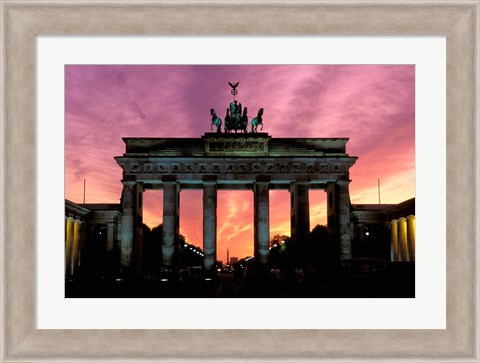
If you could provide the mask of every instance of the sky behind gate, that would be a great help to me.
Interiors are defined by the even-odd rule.
[[[122,172],[112,157],[123,154],[125,147],[121,137],[199,137],[210,130],[210,109],[214,108],[222,119],[232,98],[228,82],[239,82],[237,99],[249,109],[249,122],[255,116],[259,108],[264,107],[264,131],[273,137],[348,137],[347,153],[359,158],[351,170],[350,196],[352,203],[378,203],[377,179],[381,180],[381,203],[398,203],[415,196],[415,67],[411,65],[322,65],[162,66],[141,65],[135,66],[106,66],[73,65],[65,67],[65,197],[73,202],[83,203],[83,179],[87,179],[86,203],[115,203],[120,201]],[[217,259],[225,261],[226,249],[230,248],[230,256],[242,257],[253,254],[253,193],[249,191],[218,191]],[[181,207],[180,228],[188,242],[202,246],[202,192],[186,190],[181,192]],[[290,234],[289,196],[287,191],[270,191],[271,234]],[[148,190],[144,195],[144,222],[152,227],[162,223],[162,192]],[[312,191],[310,195],[311,227],[326,223],[326,209],[324,191]]]

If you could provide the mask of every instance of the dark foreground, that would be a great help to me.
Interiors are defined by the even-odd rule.
[[[75,281],[67,279],[65,287],[65,297],[70,298],[255,298],[409,298],[415,297],[415,263],[390,263],[377,269],[356,263],[345,268],[333,271],[324,271],[296,269],[291,271],[281,271],[277,269],[266,269],[262,271],[238,271],[206,274],[200,270],[183,269],[178,272],[142,278],[113,277],[85,278]]]

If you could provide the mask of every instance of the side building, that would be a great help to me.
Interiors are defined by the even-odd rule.
[[[351,235],[352,241],[353,257],[360,257],[377,258],[394,262],[415,262],[415,198],[412,198],[398,204],[351,204]]]
[[[121,208],[120,204],[77,204],[65,199],[65,275],[67,279],[81,276],[84,277],[106,275],[115,270],[118,264],[119,254],[119,241],[121,230]]]

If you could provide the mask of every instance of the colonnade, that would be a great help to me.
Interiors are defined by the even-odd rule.
[[[81,250],[85,240],[86,236],[86,224],[79,219],[75,219],[71,217],[66,217],[66,223],[65,250],[65,276],[73,276],[77,273],[78,267],[81,262]]]
[[[395,262],[415,262],[415,215],[409,215],[410,216],[397,218],[389,222],[391,237],[391,260]]]
[[[177,265],[180,210],[180,194],[181,184],[175,178],[170,177],[162,179],[164,197],[163,202],[163,230],[162,261],[164,266],[173,267]],[[271,181],[268,175],[258,176],[252,184],[254,196],[254,257],[262,264],[267,263],[269,250],[270,231],[269,218],[269,193]],[[127,267],[132,265],[132,258],[133,242],[138,240],[138,226],[141,221],[142,210],[137,201],[141,200],[139,194],[143,193],[144,188],[141,183],[129,182],[124,182],[123,197],[121,264]],[[218,184],[217,177],[213,175],[203,176],[202,182],[203,198],[203,237],[204,265],[205,269],[211,269],[216,261],[217,229],[217,194]],[[310,182],[306,180],[295,180],[290,183],[289,188],[291,199],[291,236],[293,244],[298,246],[308,239],[310,234],[309,195]],[[341,259],[351,258],[350,224],[350,205],[348,187],[349,182],[344,180],[331,183],[335,186],[335,205],[329,207],[335,215],[335,225],[330,226],[338,238],[341,249]]]

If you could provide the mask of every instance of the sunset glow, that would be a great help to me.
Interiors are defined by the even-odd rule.
[[[249,109],[250,122],[260,107],[265,109],[263,131],[274,137],[348,137],[347,154],[359,157],[351,172],[350,195],[352,203],[378,203],[377,179],[381,180],[381,203],[398,203],[415,196],[415,67],[408,65],[363,65],[207,66],[75,66],[65,66],[65,182],[66,198],[77,203],[83,202],[83,179],[87,180],[86,203],[119,203],[122,189],[122,171],[112,157],[124,154],[125,146],[121,137],[187,137],[198,138],[210,130],[210,109],[214,108],[222,119],[232,98],[227,82],[240,82],[237,99]],[[253,191],[218,191],[217,258],[225,262],[227,247],[231,256],[240,257],[253,254]],[[202,191],[184,190],[180,198],[180,230],[189,243],[202,247]],[[290,234],[290,200],[288,191],[270,191],[270,234]],[[144,222],[152,228],[162,222],[162,191],[147,191],[144,195]],[[321,191],[310,191],[310,227],[326,223],[325,193]]]

